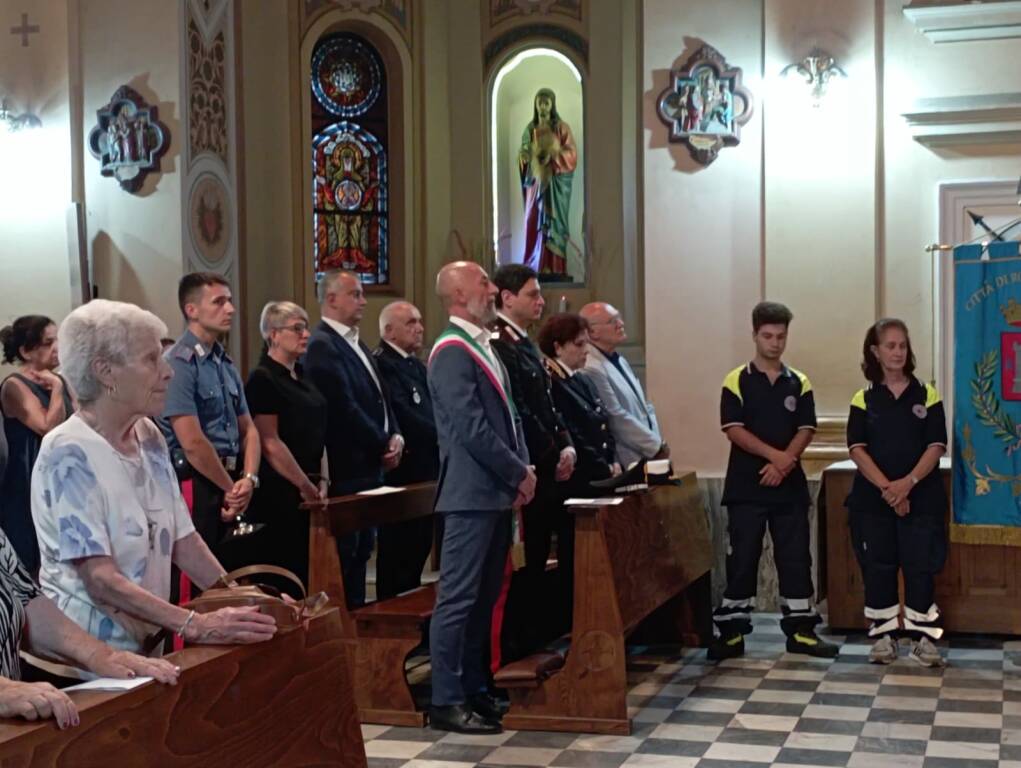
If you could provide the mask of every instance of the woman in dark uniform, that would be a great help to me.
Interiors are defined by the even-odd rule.
[[[615,441],[609,429],[608,417],[595,387],[581,371],[585,367],[589,339],[587,322],[580,315],[563,313],[552,316],[545,322],[538,335],[538,345],[546,357],[546,366],[551,376],[554,405],[564,419],[578,455],[575,471],[565,485],[571,493],[586,494],[589,482],[604,479],[620,473],[621,468],[615,461]]]
[[[588,341],[588,324],[580,315],[564,313],[551,316],[540,329],[537,339],[550,375],[554,406],[563,418],[577,453],[577,462],[573,474],[567,481],[557,484],[562,500],[574,496],[592,497],[593,493],[588,484],[592,481],[605,479],[620,473],[621,469],[615,460],[615,443],[609,428],[607,415],[595,387],[581,371],[585,365]],[[561,506],[555,510],[557,539],[557,554],[560,594],[555,603],[554,624],[559,634],[569,630],[572,613],[574,553],[574,518]]]
[[[250,373],[245,390],[246,398],[261,440],[264,463],[260,487],[254,496],[247,515],[252,521],[263,523],[266,527],[258,533],[257,557],[260,563],[280,565],[294,572],[307,586],[309,514],[299,509],[300,503],[324,500],[328,483],[326,475],[324,453],[327,401],[309,380],[303,377],[299,358],[304,354],[310,334],[307,312],[292,302],[271,302],[263,308],[259,327],[267,345],[258,366]]]
[[[3,415],[3,427],[8,445],[8,458],[6,470],[0,480],[0,524],[22,563],[34,578],[39,574],[40,558],[36,534],[31,512],[30,491],[32,470],[44,435],[64,422],[75,411],[72,395],[64,379],[54,372],[59,362],[57,351],[57,329],[52,320],[44,316],[23,316],[0,331],[4,363],[17,363],[18,369],[0,384],[0,409]]]
[[[899,319],[882,319],[870,328],[864,341],[862,369],[871,386],[856,393],[851,404],[846,434],[851,458],[858,467],[848,502],[852,538],[863,573],[865,588],[865,616],[871,621],[869,635],[876,640],[869,657],[873,663],[891,664],[897,657],[896,637],[899,626],[898,570],[903,573],[905,592],[904,629],[915,641],[909,658],[924,666],[941,666],[945,663],[933,642],[941,637],[940,612],[934,600],[934,579],[944,565],[947,549],[945,522],[948,501],[938,467],[947,442],[944,408],[935,387],[914,378],[915,362],[906,325]]]

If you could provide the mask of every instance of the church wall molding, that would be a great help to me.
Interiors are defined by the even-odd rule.
[[[959,145],[1016,143],[1021,140],[1021,93],[1000,93],[987,95],[944,97],[930,98],[917,101],[910,110],[902,115],[909,125],[914,140],[930,148],[934,148]]]
[[[977,3],[961,3],[953,5],[929,6],[905,6],[902,13],[928,40],[937,44],[1017,38],[1021,37],[1021,1],[1012,0],[1007,2]]]
[[[488,77],[491,72],[498,71],[514,52],[543,45],[556,48],[573,60],[582,72],[586,72],[588,61],[588,42],[583,36],[559,25],[543,23],[519,26],[504,32],[486,45],[483,56],[484,62],[484,70]]]
[[[238,74],[240,57],[240,28],[236,1],[201,2],[190,0],[181,4],[181,87],[182,155],[181,212],[183,272],[213,271],[224,276],[230,283],[237,311],[237,328],[228,341],[229,350],[243,370],[247,370],[248,336],[243,205],[239,202],[244,187],[243,168],[240,158],[243,136],[241,113],[241,86]]]

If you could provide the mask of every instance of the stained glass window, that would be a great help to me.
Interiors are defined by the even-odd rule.
[[[312,55],[312,131],[314,260],[316,277],[328,270],[341,268],[356,272],[365,284],[387,285],[390,281],[388,222],[387,101],[385,69],[378,53],[366,40],[344,32],[326,37],[318,42]]]

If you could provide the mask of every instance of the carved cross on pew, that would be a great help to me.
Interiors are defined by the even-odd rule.
[[[9,28],[12,35],[21,35],[21,47],[29,47],[29,35],[35,33],[39,33],[41,28],[37,25],[30,25],[28,22],[28,13],[21,13],[21,25]]]
[[[579,645],[579,654],[585,665],[586,669],[595,672],[600,672],[609,667],[614,662],[616,654],[613,640],[606,632],[599,630],[589,630],[581,639]]]

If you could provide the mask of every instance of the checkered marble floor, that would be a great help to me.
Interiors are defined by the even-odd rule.
[[[747,640],[745,657],[714,665],[706,662],[704,650],[629,649],[629,706],[634,728],[631,737],[508,731],[495,736],[473,737],[409,728],[363,725],[370,768],[445,768],[551,766],[614,768],[621,766],[668,766],[672,768],[763,768],[767,766],[845,766],[849,768],[1021,768],[1021,642],[977,636],[954,636],[939,644],[950,663],[946,669],[924,669],[907,660],[908,647],[902,645],[900,659],[888,668],[867,663],[868,643],[865,637],[825,635],[843,645],[835,660],[818,660],[786,653],[777,615],[756,615],[755,632]]]

